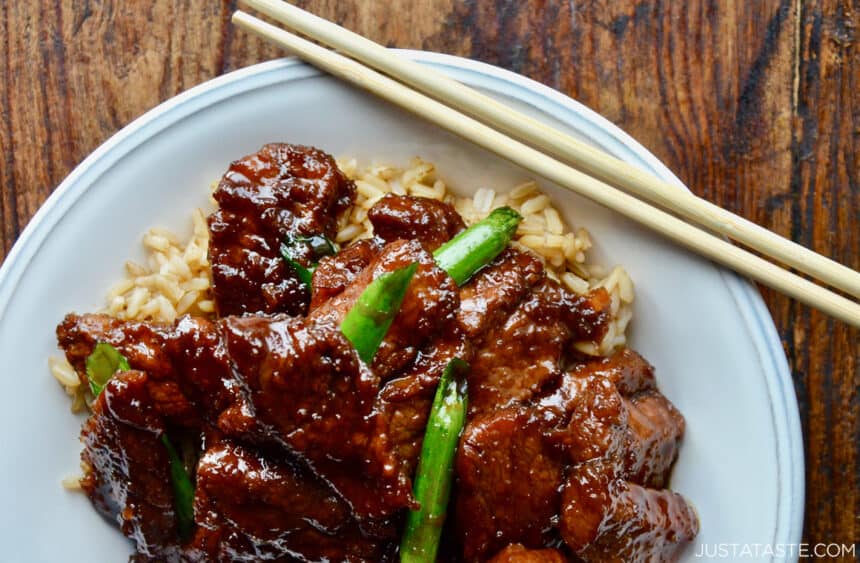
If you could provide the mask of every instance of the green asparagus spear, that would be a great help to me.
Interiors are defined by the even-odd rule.
[[[446,367],[439,383],[429,415],[414,485],[414,494],[420,505],[420,509],[409,512],[400,548],[400,562],[405,563],[431,563],[435,561],[450,495],[453,473],[454,456],[465,421],[467,405],[467,394],[462,373],[469,368],[466,362],[455,358]]]
[[[356,302],[341,322],[341,331],[353,345],[364,363],[370,363],[399,309],[418,264],[413,263],[408,266],[383,274],[369,284],[360,295]]]
[[[519,213],[508,207],[503,207],[494,210],[483,220],[462,232],[436,250],[434,256],[437,265],[448,273],[458,285],[462,285],[475,273],[490,262],[505,249],[513,236],[521,219]]]
[[[100,342],[95,345],[93,350],[87,358],[85,362],[87,378],[90,388],[94,396],[98,396],[104,387],[117,371],[126,371],[131,369],[125,357],[110,344],[104,342]]]
[[[414,484],[414,494],[420,505],[420,509],[409,512],[400,548],[400,560],[404,563],[433,563],[436,558],[452,484],[454,456],[466,418],[467,400],[465,380],[457,376],[468,369],[468,364],[459,359],[454,359],[447,366],[439,383],[428,420]],[[456,236],[434,252],[435,263],[448,273],[458,285],[462,285],[506,248],[517,229],[521,216],[511,208],[505,207],[495,210],[485,219]]]
[[[171,481],[174,491],[174,502],[177,518],[177,522],[180,538],[184,541],[190,538],[194,526],[193,513],[194,487],[182,460],[166,434],[162,434],[161,440],[167,450],[170,463],[170,473]]]
[[[341,330],[359,353],[360,358],[367,363],[371,361],[398,311],[418,264],[413,264],[408,267],[384,274],[369,284],[342,322]],[[475,273],[495,258],[508,244],[514,233],[521,218],[512,208],[504,207],[495,210],[486,218],[458,235],[437,250],[434,255],[437,265],[448,273],[458,285],[462,285]]]

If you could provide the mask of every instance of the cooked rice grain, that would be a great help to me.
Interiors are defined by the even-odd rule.
[[[82,475],[75,475],[71,476],[67,476],[61,480],[61,484],[66,490],[75,491],[80,491],[82,488],[81,483]]]
[[[72,399],[71,409],[73,413],[81,412],[86,409],[88,397],[88,389],[82,385],[74,369],[65,357],[52,357],[47,358],[50,371],[53,376],[63,387],[66,392]]]
[[[147,253],[146,266],[130,261],[126,263],[126,277],[113,286],[107,293],[105,312],[120,319],[146,321],[171,322],[179,315],[188,313],[206,315],[215,311],[208,292],[211,285],[207,252],[209,235],[205,217],[201,210],[197,208],[192,215],[193,232],[189,241],[183,245],[177,235],[160,227],[151,228],[143,237],[143,244]]]

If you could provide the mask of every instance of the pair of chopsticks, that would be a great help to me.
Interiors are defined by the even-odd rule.
[[[234,24],[286,49],[311,64],[411,112],[526,169],[628,217],[699,254],[849,324],[860,328],[860,305],[684,221],[625,192],[629,192],[673,212],[695,224],[728,237],[853,296],[860,297],[860,273],[831,260],[600,151],[441,74],[394,53],[384,47],[346,29],[280,0],[241,0],[245,4],[309,38],[340,51],[335,52],[238,10],[233,15]]]

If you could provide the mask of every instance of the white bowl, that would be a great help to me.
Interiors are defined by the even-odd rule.
[[[315,145],[333,154],[403,163],[416,154],[436,163],[449,183],[468,191],[487,186],[507,189],[528,176],[523,170],[291,58],[253,66],[208,82],[160,105],[116,134],[78,166],[33,218],[0,271],[0,357],[4,359],[5,405],[0,411],[0,507],[0,540],[6,561],[123,561],[131,550],[130,542],[93,510],[85,496],[62,489],[60,479],[78,471],[80,418],[70,415],[68,398],[49,374],[45,359],[56,352],[54,328],[66,312],[97,310],[108,285],[121,276],[125,259],[142,257],[140,236],[155,223],[187,233],[191,209],[206,205],[208,184],[222,174],[231,160],[258,149],[264,142],[283,141]],[[800,542],[803,504],[802,444],[796,401],[785,358],[772,321],[758,293],[749,283],[604,209],[543,182],[571,224],[588,227],[596,243],[594,261],[625,266],[637,285],[632,345],[656,366],[659,386],[687,418],[687,432],[671,485],[691,499],[700,514],[702,532],[684,556],[692,560],[705,544],[784,544]],[[572,134],[685,189],[679,180],[650,153],[611,123],[569,98],[525,78],[488,65],[445,55],[408,51],[404,53]]]

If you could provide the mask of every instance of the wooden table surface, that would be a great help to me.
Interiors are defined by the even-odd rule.
[[[390,46],[426,49],[470,57],[511,69],[566,93],[606,116],[656,154],[697,194],[856,269],[860,269],[860,36],[860,4],[857,0],[567,1],[469,0],[307,0],[302,6]],[[157,0],[151,3],[104,0],[14,0],[1,3],[0,86],[0,216],[3,257],[41,203],[78,162],[122,126],[163,100],[222,73],[282,55],[227,23],[236,3],[207,0]],[[858,332],[770,291],[763,290],[789,360],[803,424],[807,471],[805,539],[811,542],[857,542],[860,538],[860,380]]]

